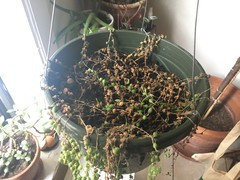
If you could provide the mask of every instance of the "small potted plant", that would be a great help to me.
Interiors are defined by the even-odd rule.
[[[69,40],[70,40],[77,37],[81,35],[88,35],[88,34],[96,32],[101,31],[113,30],[113,26],[114,20],[113,16],[105,11],[96,9],[90,10],[84,10],[80,12],[75,12],[77,11],[70,10],[56,4],[56,8],[60,9],[61,11],[66,13],[69,14],[70,18],[71,18],[70,23],[61,30],[60,31],[56,36],[54,43],[58,42],[60,40],[65,37]]]
[[[175,143],[183,138],[188,134],[198,121],[198,115],[204,113],[207,103],[209,84],[204,71],[200,65],[196,63],[196,71],[197,75],[193,84],[195,95],[191,94],[192,69],[192,57],[182,49],[157,35],[147,36],[143,33],[131,31],[117,31],[113,32],[104,32],[88,35],[85,39],[79,38],[67,44],[56,52],[49,62],[45,76],[47,85],[45,89],[47,99],[52,107],[53,125],[58,133],[62,134],[64,140],[61,156],[61,162],[69,166],[75,179],[86,177],[93,179],[98,179],[102,171],[106,171],[108,179],[120,179],[124,173],[136,172],[150,165],[149,172],[149,178],[156,177],[160,170],[156,165],[159,160],[159,155],[164,148]],[[85,159],[86,163],[82,163],[81,158]]]
[[[115,20],[115,27],[118,29],[123,29],[121,28],[127,29],[131,29],[134,23],[136,23],[136,21],[142,20],[144,15],[144,10],[146,2],[146,0],[104,0],[100,0],[101,6],[102,9],[112,14]]]
[[[16,111],[16,115],[13,117],[5,120],[3,117],[0,117],[1,120],[0,125],[0,179],[23,180],[29,180],[34,179],[39,169],[40,165],[40,151],[37,139],[29,131],[28,133],[29,127],[24,121],[23,116],[24,115]]]

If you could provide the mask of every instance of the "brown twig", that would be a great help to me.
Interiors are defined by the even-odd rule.
[[[228,86],[236,77],[240,69],[240,57],[239,57],[236,62],[235,64],[228,74],[219,87],[215,93],[213,97],[211,103],[210,101],[209,107],[208,107],[206,112],[202,119],[203,119],[203,120],[207,118],[210,113],[215,106],[222,95]]]

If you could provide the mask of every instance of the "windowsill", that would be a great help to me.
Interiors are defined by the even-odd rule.
[[[52,150],[48,151],[41,151],[40,157],[42,161],[42,164],[37,175],[35,176],[37,176],[36,180],[52,180],[54,176],[56,169],[57,168],[59,163],[58,161],[60,153],[61,147],[60,142],[58,142],[58,144]],[[38,137],[39,139],[42,137]]]

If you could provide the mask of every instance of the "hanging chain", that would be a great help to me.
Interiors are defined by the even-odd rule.
[[[195,72],[195,68],[196,58],[195,60],[196,54],[196,49],[197,33],[197,27],[198,17],[199,1],[201,0],[197,0],[196,11],[195,17],[194,32],[194,39],[193,54],[193,58],[192,73],[192,90],[193,98],[193,102],[195,102],[195,98],[194,93],[195,95],[194,88],[194,80]]]
[[[55,13],[56,1],[57,0],[54,0],[53,3],[52,13],[51,18],[49,32],[48,43],[47,50],[47,54],[44,61],[43,60],[44,73],[48,72],[47,71],[47,67],[46,69],[47,63],[49,61],[50,53],[51,44],[52,36],[52,32],[54,20]],[[40,82],[40,87],[45,87],[45,78],[43,77]]]
[[[196,48],[197,32],[198,13],[199,7],[199,1],[201,0],[197,0],[196,13],[195,17],[194,32],[194,41],[193,54],[193,58],[192,73],[192,92],[194,96],[194,82],[195,68],[196,58],[195,60],[196,52]],[[174,174],[175,172],[175,153],[173,150],[172,159],[172,167],[171,165],[172,171],[172,180],[176,179],[175,178]],[[193,99],[195,103],[195,99],[193,95]]]
[[[52,32],[55,16],[55,10],[56,4],[56,0],[53,0],[53,3],[52,12],[50,24],[49,33],[47,52],[46,60],[45,64],[49,59],[50,55],[51,44],[52,38]]]
[[[144,9],[144,13],[142,21],[141,31],[148,35],[144,28],[145,21],[147,8],[148,2],[148,0],[146,0],[145,6]]]

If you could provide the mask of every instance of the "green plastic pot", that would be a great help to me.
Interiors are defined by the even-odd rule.
[[[193,58],[190,54],[180,47],[164,39],[162,39],[153,54],[151,58],[162,66],[167,70],[175,74],[183,79],[190,78],[192,77],[192,70]],[[55,63],[56,59],[66,66],[71,67],[81,58],[81,50],[83,43],[81,37],[73,40],[61,48],[53,55],[48,63],[45,76],[46,83],[49,87],[53,85],[57,87],[61,86],[61,75],[65,70]],[[140,32],[130,31],[116,31],[114,34],[116,46],[118,50],[127,53],[134,51],[144,39],[146,35]],[[175,129],[165,133],[160,134],[157,139],[158,148],[162,149],[176,143],[188,135],[193,127],[193,123],[187,119],[184,123]],[[205,111],[208,105],[209,93],[209,84],[207,77],[194,82],[194,93],[200,93],[202,94],[201,98],[197,104],[196,108],[198,115],[192,117],[192,122],[198,123],[200,117]],[[153,151],[150,138],[137,138],[129,141],[128,148],[129,152],[133,154],[142,154]],[[62,123],[66,126],[66,131],[78,140],[82,140],[82,138],[86,133],[84,128],[67,119],[61,112],[55,112],[56,118],[60,118]],[[108,40],[109,32],[100,32],[98,33],[92,34],[86,37],[86,39],[89,43],[88,51],[90,54],[97,50],[106,46],[106,41]],[[201,65],[195,60],[195,75],[205,74],[205,72]],[[104,147],[106,137],[103,135],[98,137],[99,145]],[[50,105],[54,103],[51,97],[50,91],[46,90],[45,92],[48,101]],[[92,134],[90,138],[91,142],[96,142],[96,134]],[[188,84],[190,91],[192,85]]]

